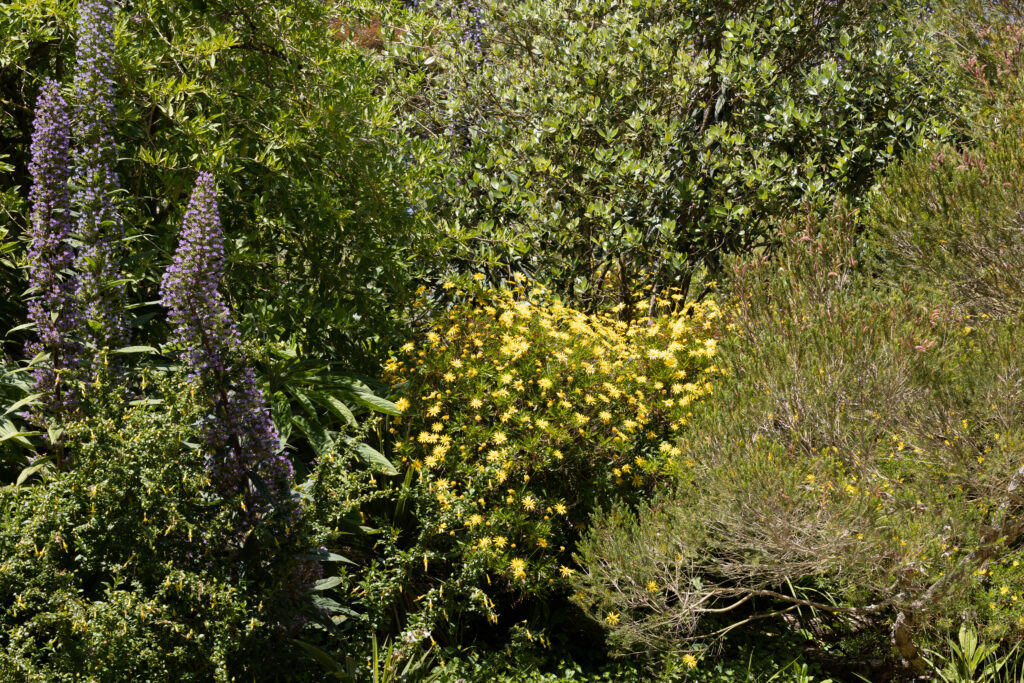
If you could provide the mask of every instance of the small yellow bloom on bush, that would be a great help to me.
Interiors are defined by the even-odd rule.
[[[681,450],[673,444],[694,403],[711,393],[720,313],[713,301],[693,305],[678,315],[624,322],[611,312],[588,314],[573,309],[522,283],[512,291],[485,292],[437,321],[424,346],[406,348],[386,365],[387,379],[402,390],[401,406],[409,410],[394,432],[409,463],[428,463],[413,473],[408,497],[421,527],[453,530],[422,549],[446,556],[457,572],[442,581],[448,609],[469,609],[478,602],[458,597],[493,590],[491,580],[513,580],[503,586],[533,596],[566,589],[576,540],[592,510],[619,498],[640,502],[659,481],[680,469]]]
[[[518,580],[526,579],[526,573],[525,569],[526,565],[525,561],[519,558],[515,558],[510,561],[509,565],[512,570],[514,578]]]

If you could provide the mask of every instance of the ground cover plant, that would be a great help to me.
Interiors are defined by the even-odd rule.
[[[91,414],[65,423],[65,467],[36,485],[4,487],[0,493],[3,521],[0,527],[3,654],[0,658],[0,676],[6,680],[228,680],[237,675],[283,675],[266,643],[283,641],[285,633],[300,627],[295,606],[303,594],[295,585],[302,526],[286,536],[272,525],[256,525],[242,542],[239,532],[247,501],[245,495],[217,496],[199,448],[203,436],[194,425],[201,422],[206,408],[188,381],[152,374],[146,382],[150,400],[161,399],[164,404],[127,406],[120,401],[94,401]],[[120,399],[119,386],[101,377],[89,387],[98,394]]]

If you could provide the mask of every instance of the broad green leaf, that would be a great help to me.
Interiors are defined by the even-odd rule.
[[[355,451],[358,457],[366,464],[375,467],[380,468],[380,472],[386,475],[391,476],[397,475],[398,471],[390,461],[381,453],[367,444],[358,441],[354,446]]]
[[[44,396],[44,393],[34,393],[16,402],[8,407],[2,415],[5,416],[12,413],[25,406],[35,404],[40,397]]]
[[[337,586],[341,584],[341,579],[337,576],[331,576],[317,581],[314,585],[312,590],[317,591],[323,591]]]
[[[27,437],[39,435],[41,432],[19,430],[13,423],[7,420],[3,420],[0,424],[0,443],[10,440],[30,449],[32,444]]]
[[[341,555],[321,549],[317,549],[301,556],[303,557],[321,562],[340,562],[355,565],[355,562]]]
[[[157,354],[160,352],[156,348],[149,346],[129,346],[117,349],[111,352],[112,354],[119,355],[146,354]]]
[[[394,403],[370,393],[353,394],[353,400],[361,405],[374,411],[393,416],[400,416],[401,412]]]
[[[333,599],[320,595],[314,594],[312,597],[313,604],[317,607],[331,613],[338,613],[347,614],[350,616],[358,616],[358,614],[352,610],[345,607]]]
[[[304,417],[299,415],[293,415],[292,422],[303,434],[307,439],[318,457],[323,455],[333,448],[334,442],[329,433],[323,426]]]
[[[357,422],[354,415],[347,405],[335,396],[324,392],[310,392],[310,397],[325,407],[338,417],[344,420],[350,425],[355,425]]]
[[[30,477],[34,474],[50,467],[52,467],[52,458],[47,457],[38,461],[34,464],[22,470],[16,481],[16,486],[20,486]]]
[[[290,641],[301,649],[313,659],[329,674],[339,679],[344,676],[344,670],[341,665],[337,662],[325,651],[313,645],[297,639],[290,639]]]
[[[290,392],[293,397],[302,407],[310,417],[316,417],[317,412],[313,402],[306,392],[297,388],[291,388]]]

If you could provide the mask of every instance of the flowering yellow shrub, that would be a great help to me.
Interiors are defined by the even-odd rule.
[[[617,498],[638,501],[665,475],[688,465],[672,436],[686,425],[693,403],[711,392],[719,312],[713,302],[688,306],[681,313],[652,319],[619,320],[615,311],[590,316],[555,302],[540,288],[482,293],[471,302],[456,307],[430,330],[423,345],[407,344],[385,367],[405,414],[391,424],[396,459],[412,470],[410,492],[421,535],[419,543],[432,586],[419,600],[426,609],[472,609],[497,621],[493,590],[534,596],[566,585],[564,580],[573,573],[572,549],[592,510]]]

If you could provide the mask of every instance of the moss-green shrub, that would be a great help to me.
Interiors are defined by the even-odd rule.
[[[877,635],[875,644],[885,647],[890,627],[902,655],[915,660],[914,640],[942,631],[962,618],[985,615],[990,591],[1007,585],[1008,600],[990,601],[1004,615],[983,620],[1002,635],[1021,636],[1013,585],[994,583],[991,564],[1005,558],[1021,538],[1020,464],[1024,451],[1021,345],[1024,340],[1019,314],[999,320],[971,316],[955,301],[919,300],[858,272],[854,214],[791,231],[788,246],[777,256],[740,264],[731,283],[738,303],[734,331],[721,344],[720,366],[729,378],[699,410],[678,444],[696,463],[676,489],[635,512],[620,508],[597,519],[580,548],[579,602],[594,617],[605,621],[616,644],[628,650],[685,650],[748,619],[756,626],[769,616],[796,615],[797,605],[818,609],[815,625],[822,633],[841,634],[848,628]],[[889,187],[897,202],[902,185]]]
[[[906,282],[934,299],[950,301],[966,311],[994,315],[1016,315],[1024,302],[1024,181],[1024,149],[1019,142],[1024,126],[1024,108],[1016,104],[1002,109],[995,118],[1000,123],[971,149],[960,149],[945,145],[932,147],[913,156],[909,161],[891,170],[882,189],[871,198],[864,219],[872,239],[871,244],[892,282]]]

